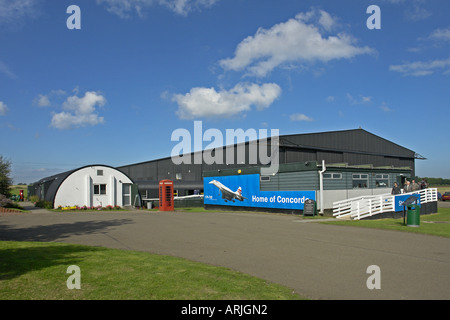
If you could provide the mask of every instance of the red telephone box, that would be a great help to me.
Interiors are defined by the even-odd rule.
[[[173,181],[169,180],[161,180],[159,183],[159,210],[162,211],[173,211],[174,209],[174,200],[173,185]]]

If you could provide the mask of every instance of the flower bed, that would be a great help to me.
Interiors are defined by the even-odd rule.
[[[99,206],[87,207],[89,206],[79,206],[75,205],[73,206],[57,206],[59,207],[55,210],[64,211],[88,211],[86,210],[95,211],[93,210],[102,211],[121,210],[123,209],[121,207],[116,205],[116,206],[109,205],[105,207]]]

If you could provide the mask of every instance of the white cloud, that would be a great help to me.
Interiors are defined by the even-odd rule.
[[[51,105],[48,95],[45,95],[39,94],[38,97],[36,97],[34,104],[35,104],[41,107],[46,107]]]
[[[160,0],[159,3],[167,7],[176,13],[182,15],[186,15],[190,12],[197,9],[204,7],[208,8],[220,0]]]
[[[410,4],[406,10],[405,15],[405,16],[407,20],[415,22],[427,19],[428,18],[433,14],[428,10],[422,7],[420,2],[416,2],[411,5]]]
[[[383,101],[380,107],[380,109],[384,111],[385,112],[390,112],[393,110],[384,102]]]
[[[203,7],[209,7],[220,0],[97,0],[98,5],[99,4],[105,3],[107,7],[107,11],[115,14],[122,18],[129,18],[134,11],[140,16],[144,16],[144,10],[154,5],[161,5],[166,7],[177,14],[185,16],[189,14],[192,11],[201,9]]]
[[[4,102],[0,101],[0,116],[4,116],[8,110],[7,106]]]
[[[441,29],[440,28],[433,30],[428,36],[424,37],[419,37],[417,40],[419,41],[420,45],[416,47],[413,47],[406,49],[410,52],[420,52],[427,49],[432,48],[439,48],[446,45],[450,42],[450,27]]]
[[[411,62],[406,63],[398,65],[391,65],[388,70],[399,72],[405,75],[416,76],[424,76],[433,74],[435,71],[444,69],[444,74],[449,73],[450,69],[450,57],[442,60],[432,60],[424,62],[423,61]]]
[[[95,111],[95,107],[98,103],[98,105],[102,106],[106,103],[106,99],[103,96],[96,92],[86,92],[84,97],[80,98],[77,96],[72,96],[68,98],[63,104],[63,109],[77,113],[82,114],[87,114],[91,113]]]
[[[290,120],[293,121],[309,121],[307,122],[313,121],[313,119],[309,117],[304,114],[297,113],[295,114],[290,115]]]
[[[353,104],[366,104],[371,102],[372,101],[372,97],[368,96],[359,95],[359,99],[353,97],[351,94],[347,93],[347,97],[349,101]]]
[[[52,90],[50,93],[46,94],[38,94],[38,96],[34,99],[33,104],[38,106],[41,107],[48,107],[52,105],[50,98],[60,97],[66,95],[66,92],[62,90]]]
[[[429,37],[429,39],[440,41],[450,41],[450,27],[445,28],[447,29],[437,29],[432,32]]]
[[[51,126],[58,129],[69,129],[75,127],[81,127],[89,125],[96,125],[104,122],[104,118],[95,113],[96,111],[96,106],[105,106],[106,100],[100,93],[94,92],[86,92],[84,97],[72,96],[68,97],[62,106],[63,110],[62,112],[53,114],[51,122]]]
[[[4,74],[5,75],[9,78],[12,79],[16,79],[17,77],[9,68],[6,64],[1,61],[0,62],[0,73]],[[0,16],[0,20],[1,22],[1,18]]]
[[[259,28],[255,35],[248,37],[238,44],[233,58],[224,59],[219,62],[223,69],[238,71],[247,70],[250,75],[265,76],[275,68],[285,63],[302,62],[313,62],[317,61],[326,62],[336,59],[347,59],[362,54],[374,53],[374,50],[368,47],[357,47],[353,37],[345,33],[324,37],[323,33],[330,31],[335,24],[335,20],[327,12],[314,10],[306,13],[300,13],[293,19],[275,25],[269,29]]]
[[[51,126],[57,129],[70,129],[74,127],[83,127],[89,125],[93,126],[104,122],[104,118],[99,116],[95,114],[74,114],[67,112],[62,112],[53,115],[51,122]]]
[[[326,31],[331,31],[333,27],[336,23],[335,19],[328,13],[322,10],[320,10],[320,14],[319,23]]]
[[[420,21],[428,18],[433,14],[428,10],[423,7],[423,6],[426,2],[423,0],[384,0],[384,2],[406,6],[404,13],[405,19],[414,22]]]
[[[30,18],[36,17],[39,13],[39,0],[0,0],[0,24],[8,24],[12,23],[16,24],[21,22],[23,18],[32,17]]]
[[[372,101],[372,97],[368,96],[362,96],[361,103],[368,103]]]
[[[270,106],[281,94],[281,89],[277,84],[271,83],[266,83],[262,85],[252,84],[239,84],[229,90],[221,90],[217,91],[213,88],[196,87],[191,89],[189,93],[184,94],[174,94],[172,100],[178,103],[179,108],[176,114],[183,119],[192,119],[200,117],[229,117],[251,110],[252,105],[256,106],[257,110],[261,110]]]

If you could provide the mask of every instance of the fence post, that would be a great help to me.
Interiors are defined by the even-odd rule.
[[[357,205],[357,212],[358,220],[360,220],[360,203],[358,200]]]

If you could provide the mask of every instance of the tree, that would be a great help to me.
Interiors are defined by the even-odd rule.
[[[0,194],[1,194],[5,195],[8,199],[11,195],[10,191],[10,187],[12,184],[12,180],[10,176],[11,166],[11,162],[6,159],[1,155],[0,156]]]

